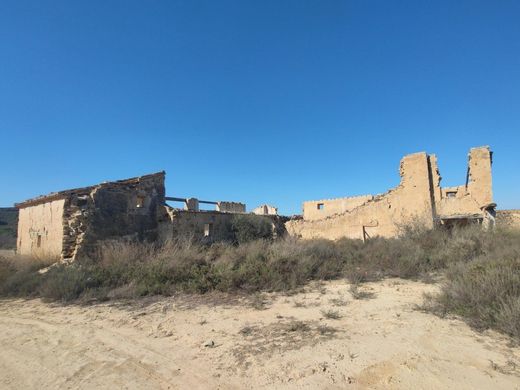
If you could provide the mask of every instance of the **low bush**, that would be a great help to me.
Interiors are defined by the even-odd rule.
[[[269,218],[261,216],[249,214],[235,215],[232,221],[232,228],[236,241],[240,244],[260,239],[269,240],[273,239],[273,224]]]
[[[461,316],[471,325],[480,329],[493,328],[520,339],[520,232],[510,232],[504,231],[491,234],[482,241],[481,253],[473,258],[464,258],[450,265],[445,272],[445,281],[441,284],[441,293],[429,297],[425,307],[438,314],[443,315],[450,313]]]
[[[55,259],[48,259],[32,258],[21,256],[13,256],[0,256],[0,295],[21,296],[28,297],[38,295],[38,289],[42,279],[38,272],[56,261]]]
[[[345,277],[352,283],[354,296],[358,293],[357,284],[387,277],[426,279],[442,271],[445,275],[440,294],[429,299],[429,308],[439,314],[453,313],[462,316],[473,325],[482,328],[490,327],[520,338],[520,232],[498,230],[487,232],[477,226],[448,231],[405,228],[399,237],[390,239],[374,238],[365,243],[359,240],[343,239],[337,241],[284,239],[272,240],[272,228],[257,218],[250,220],[245,216],[234,221],[239,244],[217,243],[207,246],[187,240],[171,242],[159,247],[152,244],[108,243],[102,247],[97,261],[87,259],[70,264],[49,266],[49,261],[17,258],[0,258],[0,296],[38,297],[66,302],[84,299],[88,300],[155,295],[169,295],[177,291],[204,293],[215,290],[228,292],[239,291],[249,292],[293,290],[311,280],[324,280]],[[250,240],[258,235],[264,239]]]

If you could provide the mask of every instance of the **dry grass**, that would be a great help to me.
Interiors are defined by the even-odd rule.
[[[185,239],[159,246],[149,244],[107,243],[100,250],[98,260],[85,259],[72,264],[49,267],[46,273],[38,272],[49,265],[50,260],[0,257],[0,294],[4,296],[37,296],[56,301],[87,301],[153,295],[169,295],[180,291],[192,293],[225,292],[259,293],[263,291],[294,291],[309,282],[345,277],[352,283],[350,291],[354,299],[367,299],[372,295],[361,287],[363,282],[395,277],[429,280],[432,273],[445,272],[445,280],[440,295],[429,298],[428,309],[440,314],[453,313],[461,316],[478,328],[491,327],[520,338],[520,232],[498,230],[487,233],[476,226],[449,232],[441,230],[405,229],[400,237],[393,239],[374,238],[365,244],[358,240],[343,239],[338,241],[316,240],[302,241],[290,238],[277,240],[256,240],[239,245],[223,244],[204,246]],[[261,310],[265,305],[265,301],[260,294],[252,298],[252,305]],[[343,302],[331,302],[336,306],[342,306]],[[295,306],[305,305],[296,301]]]
[[[360,288],[359,284],[355,283],[357,284],[351,284],[349,291],[354,299],[359,300],[366,299],[370,299],[375,297],[375,293],[361,289]]]
[[[327,310],[322,310],[321,312],[324,317],[328,319],[338,319],[342,318],[342,315],[336,310],[329,309]]]
[[[36,274],[39,264],[29,269],[22,267],[2,267],[4,277],[0,276],[0,292],[5,295],[24,296],[30,294],[53,300],[71,301],[79,298],[100,299],[156,295],[169,295],[177,291],[204,293],[215,290],[229,292],[291,291],[313,280],[327,280],[346,276],[352,282],[356,284],[385,277],[421,278],[429,272],[441,269],[452,263],[469,259],[482,253],[486,234],[479,230],[474,229],[469,231],[458,231],[451,234],[441,231],[426,232],[419,230],[411,230],[398,239],[374,239],[365,244],[358,240],[343,239],[336,242],[321,240],[302,241],[290,238],[273,241],[269,240],[257,240],[239,245],[221,244],[205,246],[186,240],[170,242],[162,246],[143,244],[114,242],[105,244],[100,250],[98,260],[85,259],[72,265],[60,265],[52,268],[44,275]],[[26,282],[31,284],[30,288],[21,286]]]
[[[236,345],[233,352],[238,364],[247,366],[252,358],[257,355],[269,355],[278,354],[285,351],[297,350],[305,346],[311,346],[332,338],[339,334],[340,331],[332,327],[320,324],[316,321],[301,321],[293,319],[278,322],[267,325],[247,325],[240,329],[239,333],[243,336],[244,340]]]
[[[348,305],[348,301],[347,301],[342,298],[334,298],[329,301],[332,305],[337,306],[346,306]]]
[[[508,231],[503,231],[491,236],[494,240],[492,246],[485,242],[482,252],[474,258],[464,261],[455,262],[449,266],[445,273],[446,279],[442,284],[440,294],[428,297],[425,308],[440,315],[450,313],[458,315],[466,319],[469,324],[479,329],[493,328],[520,339],[520,232]]]

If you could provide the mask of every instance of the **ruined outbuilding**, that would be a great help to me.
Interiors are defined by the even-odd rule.
[[[82,257],[96,257],[100,246],[103,242],[117,240],[157,242],[164,242],[182,237],[209,242],[233,239],[232,222],[234,216],[246,213],[246,205],[240,202],[220,201],[206,201],[195,198],[169,197],[165,195],[165,171],[153,174],[81,188],[57,192],[35,198],[16,204],[19,214],[17,245],[17,252],[22,255],[70,260]],[[284,220],[271,217],[274,232],[282,231]],[[210,204],[214,210],[200,210],[200,204]],[[182,202],[182,208],[173,207],[166,202]]]
[[[80,256],[89,256],[93,254],[99,241],[125,237],[130,239],[153,240],[158,239],[159,227],[159,217],[162,213],[165,195],[164,188],[164,171],[154,174],[123,180],[103,183],[92,186],[53,193],[35,198],[16,204],[19,211],[17,250],[18,254],[64,259],[74,259]]]
[[[416,222],[431,228],[437,224],[448,226],[471,223],[494,224],[495,206],[493,202],[491,169],[492,161],[492,151],[487,146],[470,149],[468,167],[465,184],[454,187],[442,188],[440,184],[441,180],[435,155],[429,155],[423,152],[408,155],[402,158],[400,165],[401,183],[384,194],[309,201],[303,203],[303,219],[290,221],[285,225],[289,234],[304,238],[320,238],[337,239],[343,237],[365,239],[375,236],[392,237],[397,235],[401,226]]]
[[[181,237],[193,238],[206,242],[233,239],[232,218],[246,213],[246,205],[240,202],[220,201],[207,201],[194,198],[169,197],[165,195],[165,171],[154,174],[53,193],[15,204],[19,212],[17,252],[23,255],[58,258],[64,260],[95,256],[102,242],[121,239],[154,242],[163,242]],[[272,222],[273,232],[278,236],[288,233],[296,237],[337,239],[343,237],[365,240],[375,236],[392,237],[398,234],[402,226],[418,222],[428,227],[462,225],[472,223],[495,225],[495,206],[493,202],[491,169],[493,152],[486,146],[470,149],[465,184],[453,187],[442,187],[436,156],[420,152],[403,157],[400,164],[401,184],[383,194],[308,201],[303,203],[303,216],[289,219],[278,215],[276,207],[263,204],[249,214],[254,218],[267,218]],[[500,212],[497,217],[499,224],[514,226],[520,225],[520,212],[513,210]],[[181,207],[172,207],[171,202],[181,202]],[[211,210],[202,210],[201,205],[210,205]]]
[[[258,215],[278,215],[278,208],[270,205],[264,204],[260,206],[259,206],[252,210],[252,213]]]

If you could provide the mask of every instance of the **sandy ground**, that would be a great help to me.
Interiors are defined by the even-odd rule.
[[[278,388],[337,389],[520,389],[520,348],[513,346],[508,339],[493,332],[477,333],[457,319],[442,319],[415,309],[422,301],[422,293],[435,291],[436,286],[401,280],[387,280],[362,287],[375,295],[372,299],[354,300],[345,282],[337,281],[310,287],[295,295],[267,294],[250,298],[235,298],[219,295],[196,297],[183,296],[131,302],[112,302],[87,306],[46,304],[38,300],[0,300],[0,389],[78,388],[95,389],[217,389]]]

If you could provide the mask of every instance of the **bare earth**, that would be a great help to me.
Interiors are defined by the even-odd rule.
[[[422,293],[435,291],[436,286],[401,280],[387,280],[362,287],[376,294],[372,299],[355,300],[348,291],[348,283],[337,281],[306,288],[305,292],[290,296],[271,294],[253,299],[215,295],[200,297],[175,297],[133,302],[113,302],[88,306],[62,306],[43,303],[39,300],[0,300],[0,389],[75,388],[184,389],[305,388],[352,389],[520,389],[520,348],[511,345],[508,339],[493,332],[477,333],[458,319],[441,319],[414,309],[422,302]],[[337,311],[341,319],[327,318],[327,310]]]

